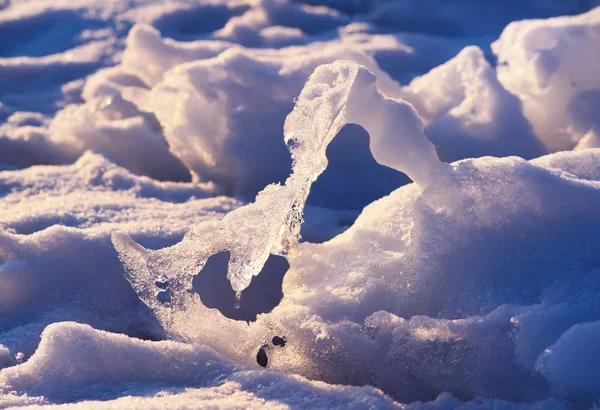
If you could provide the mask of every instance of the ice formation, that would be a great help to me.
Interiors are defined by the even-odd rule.
[[[269,0],[114,0],[0,1],[0,408],[20,406],[82,408],[242,408],[575,409],[595,407],[600,393],[599,271],[600,171],[597,64],[598,0],[417,1]],[[235,293],[225,275],[229,262],[235,289],[245,291],[239,310],[233,308]],[[256,364],[257,350],[266,345],[267,369]],[[270,300],[268,307],[250,312],[255,296]],[[274,335],[286,337],[285,347],[272,345]],[[302,216],[305,242],[296,240]]]
[[[250,283],[252,277],[258,275],[271,253],[285,253],[296,244],[302,218],[303,209],[312,184],[327,166],[326,148],[345,124],[355,123],[364,127],[370,133],[372,154],[379,163],[404,172],[424,189],[433,177],[443,178],[444,167],[437,157],[433,146],[424,135],[422,123],[411,106],[401,101],[387,99],[378,92],[375,77],[364,67],[351,62],[339,61],[333,64],[318,67],[305,86],[293,111],[286,120],[284,131],[285,139],[293,159],[293,170],[284,185],[270,185],[258,194],[255,202],[230,212],[220,221],[203,223],[193,227],[179,244],[158,251],[146,250],[135,244],[125,235],[114,233],[113,240],[128,273],[128,279],[144,302],[153,309],[161,306],[157,296],[161,291],[160,283],[167,282],[173,306],[178,306],[183,293],[191,289],[193,276],[197,274],[211,255],[227,250],[231,254],[227,276],[236,292],[241,293]]]
[[[304,190],[326,165],[323,146],[347,120],[360,124],[370,133],[372,154],[379,161],[404,171],[417,181],[368,206],[350,230],[323,245],[302,244],[289,253],[290,269],[284,280],[284,298],[279,306],[250,325],[223,318],[177,284],[171,306],[157,301],[156,275],[163,272],[152,254],[158,251],[167,263],[182,263],[178,246],[157,251],[147,251],[116,237],[121,256],[129,268],[129,276],[141,275],[145,289],[132,280],[134,287],[149,306],[153,307],[163,327],[177,340],[207,343],[221,353],[242,363],[251,363],[254,351],[273,333],[288,336],[287,348],[270,352],[268,367],[273,369],[342,384],[373,384],[403,401],[431,399],[446,390],[466,399],[486,394],[505,399],[542,400],[548,391],[562,391],[561,384],[542,368],[544,351],[574,324],[598,319],[596,291],[578,296],[587,286],[597,290],[597,246],[593,228],[600,218],[595,204],[600,200],[595,149],[538,158],[531,163],[515,157],[504,159],[486,158],[465,160],[448,166],[438,161],[432,146],[424,136],[420,121],[410,105],[382,97],[376,90],[371,74],[353,64],[341,62],[318,68],[308,82],[284,128],[295,160],[294,172],[285,185],[266,189],[282,195],[299,180]],[[597,393],[593,387],[564,390],[588,401]],[[254,204],[229,213],[245,213],[261,203],[261,193]],[[184,272],[186,281],[200,270],[199,264]],[[243,339],[232,344],[225,335],[244,334]],[[562,294],[564,286],[574,289],[572,294]],[[592,372],[592,361],[581,371]],[[546,226],[548,218],[561,223]],[[342,371],[335,371],[340,362],[345,364]],[[499,364],[505,354],[512,359]],[[567,269],[571,275],[567,278],[560,276]],[[549,375],[541,380],[537,372]],[[554,305],[556,298],[566,304]],[[398,368],[407,371],[399,377]],[[177,265],[166,272],[177,272]]]

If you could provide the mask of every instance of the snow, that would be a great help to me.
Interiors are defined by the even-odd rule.
[[[597,398],[600,393],[600,385],[596,373],[600,360],[596,347],[600,339],[600,321],[574,325],[559,338],[557,342],[547,348],[537,361],[536,369],[546,376],[561,393],[574,394],[582,394]]]
[[[68,1],[0,0],[0,408],[258,408],[557,409],[594,408],[600,396],[600,299],[600,144],[598,58],[600,4],[596,1],[412,1],[270,0]],[[259,350],[269,359],[265,369],[256,361]]]
[[[588,148],[600,148],[600,136],[595,130],[590,131],[581,138],[577,144],[573,149],[576,150],[582,150]]]
[[[369,387],[329,386],[324,383],[312,382],[297,376],[279,376],[270,372],[240,369],[208,348],[200,346],[167,341],[155,342],[142,341],[93,329],[89,326],[68,322],[48,326],[42,335],[37,355],[26,364],[3,371],[2,383],[16,389],[25,389],[59,401],[78,399],[82,397],[101,397],[110,399],[125,385],[132,393],[144,385],[154,397],[126,397],[107,402],[82,402],[74,406],[81,408],[143,408],[172,407],[174,397],[178,397],[175,408],[186,408],[200,404],[210,408],[264,408],[313,408],[331,405],[356,407],[365,406],[374,406],[378,408],[397,408],[395,404],[379,391]],[[182,384],[189,387],[172,393],[161,392],[161,387]],[[282,392],[296,392],[288,398]],[[88,364],[91,360],[98,365],[90,368]],[[81,375],[74,379],[71,374]],[[216,380],[221,382],[214,386]],[[92,384],[93,389],[86,388]]]
[[[230,212],[220,221],[202,223],[192,227],[182,242],[169,248],[150,252],[136,244],[125,234],[113,233],[113,242],[127,270],[127,277],[142,300],[156,312],[165,328],[172,320],[170,313],[164,318],[159,294],[165,281],[169,292],[169,304],[176,308],[187,306],[187,294],[192,287],[192,279],[203,267],[210,256],[219,252],[230,251],[230,259],[227,276],[239,298],[243,290],[249,286],[252,278],[260,273],[270,253],[286,253],[296,244],[304,206],[312,184],[327,166],[326,150],[329,144],[345,124],[352,123],[362,125],[371,137],[370,147],[375,159],[381,164],[405,173],[423,188],[427,187],[433,177],[442,176],[446,169],[438,159],[433,146],[424,134],[422,124],[414,108],[405,102],[385,98],[377,90],[374,76],[366,67],[340,60],[330,65],[319,66],[308,80],[298,99],[293,112],[287,117],[284,127],[284,138],[293,160],[292,173],[283,185],[270,185],[258,194],[255,202]]]
[[[427,125],[427,135],[436,145],[442,159],[449,161],[486,155],[503,156],[516,155],[526,158],[534,158],[544,154],[546,150],[523,115],[521,102],[516,96],[507,91],[497,79],[495,71],[486,60],[482,50],[474,46],[464,49],[454,58],[424,75],[413,80],[405,89],[404,98],[415,106]]]
[[[524,103],[524,111],[539,137],[552,151],[572,149],[582,136],[592,129],[597,129],[597,117],[598,79],[596,75],[600,62],[596,54],[588,52],[595,48],[600,26],[600,9],[596,8],[582,15],[571,17],[561,17],[545,20],[514,22],[507,26],[498,40],[491,45],[501,64],[498,69],[499,80],[508,90],[519,96]]]
[[[180,383],[202,384],[202,380],[210,380],[231,372],[235,368],[209,349],[196,345],[187,345],[164,341],[152,343],[92,329],[89,325],[84,325],[71,322],[64,322],[47,326],[41,336],[41,341],[34,357],[20,366],[10,368],[2,373],[2,384],[13,390],[28,390],[33,394],[54,397],[58,397],[68,391],[76,398],[78,390],[94,384],[109,383],[103,387],[109,391],[116,385],[134,382],[143,384]],[[95,363],[91,368],[88,363]]]

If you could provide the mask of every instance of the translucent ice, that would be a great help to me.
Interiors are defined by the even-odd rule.
[[[234,290],[239,293],[249,285],[252,277],[260,273],[270,253],[286,253],[297,241],[305,202],[312,184],[327,166],[326,148],[346,123],[355,123],[364,127],[370,134],[370,147],[374,157],[379,163],[404,172],[423,188],[427,186],[432,175],[441,176],[446,168],[438,159],[433,146],[424,135],[422,123],[412,106],[401,101],[384,98],[377,90],[376,79],[368,69],[351,62],[340,61],[318,67],[305,85],[294,110],[287,118],[284,128],[285,139],[293,159],[293,172],[283,185],[268,185],[257,197],[255,202],[231,212],[219,220],[198,224],[189,231],[181,242],[171,247],[154,251],[144,249],[125,234],[113,233],[113,242],[127,270],[127,277],[142,300],[152,308],[160,309],[164,302],[156,297],[167,288],[170,293],[168,304],[175,306],[182,302],[179,296],[191,289],[193,277],[199,272],[211,255],[225,250],[231,253],[227,276]]]
[[[597,68],[597,10],[582,16],[513,23],[497,44],[498,62],[488,56],[488,44],[508,21],[589,10],[598,0],[508,0],[504,2],[421,0],[174,0],[166,2],[65,0],[0,2],[0,122],[0,202],[0,367],[0,406],[70,403],[67,408],[144,408],[153,407],[288,408],[360,407],[385,408],[589,408],[600,397],[598,344],[600,340],[600,152]],[[277,300],[247,322],[232,319],[235,293],[225,277],[229,259],[239,285],[260,270],[260,258],[277,251],[286,258],[272,256],[244,292],[239,313],[253,306],[256,286]],[[366,193],[395,172],[373,159],[408,173],[415,181],[383,197]],[[302,216],[310,226],[338,235],[324,243],[294,243]],[[364,65],[378,80],[379,95],[368,72],[349,63],[318,68],[281,131],[307,78],[318,66],[342,59]],[[322,186],[346,185],[340,202],[313,202]],[[415,107],[442,161],[469,158],[448,165],[439,163],[410,107],[384,97],[406,100]],[[128,266],[127,275],[150,308],[141,302],[124,275],[110,236],[116,229],[115,242]],[[257,349],[269,345],[267,372],[256,363]],[[353,194],[363,199],[351,215],[340,212]],[[576,148],[534,159],[479,157],[484,155],[529,157],[570,147]],[[271,276],[274,258],[286,265],[277,282]],[[254,203],[226,217],[275,180]],[[347,143],[348,129],[363,137],[360,144]],[[286,336],[286,347],[273,346],[273,335]],[[165,337],[190,343],[150,342]],[[370,172],[369,164],[389,173]],[[292,151],[295,172],[289,179]],[[53,55],[35,57],[36,50]],[[340,157],[349,168],[338,168]]]

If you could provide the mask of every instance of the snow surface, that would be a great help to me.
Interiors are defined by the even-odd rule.
[[[164,1],[14,0],[0,3],[0,407],[131,408],[255,408],[576,409],[597,406],[600,399],[600,167],[599,79],[600,9],[597,1],[458,1],[230,0]],[[265,370],[256,363],[261,347],[269,359]],[[273,336],[285,337],[285,346],[275,346]]]

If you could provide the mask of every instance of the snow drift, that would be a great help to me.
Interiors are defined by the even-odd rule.
[[[0,83],[0,192],[0,407],[63,405],[76,408],[151,408],[155,407],[284,408],[588,408],[598,400],[600,256],[600,149],[598,144],[596,60],[598,7],[581,15],[515,22],[500,30],[513,19],[585,12],[594,2],[456,3],[428,2],[430,13],[423,14],[415,2],[263,1],[146,3],[117,1],[91,5],[81,0],[55,3],[13,2],[0,11],[0,31],[20,40],[1,50],[0,71],[12,74]],[[65,77],[39,77],[29,90],[17,86],[41,71],[58,68]],[[489,15],[490,24],[464,24],[474,15]],[[21,35],[35,22],[42,34]]]

